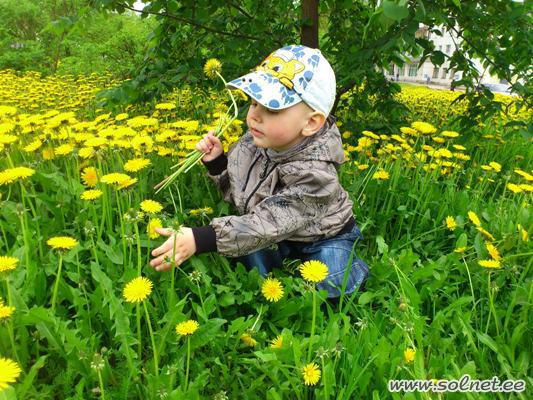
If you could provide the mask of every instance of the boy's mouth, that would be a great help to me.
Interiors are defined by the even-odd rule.
[[[256,129],[251,127],[250,126],[250,130],[253,136],[260,137],[264,136],[264,134]]]

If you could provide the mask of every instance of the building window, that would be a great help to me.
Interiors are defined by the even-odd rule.
[[[438,78],[439,68],[434,68],[432,78]]]
[[[443,68],[442,72],[441,79],[445,79],[447,74],[448,70],[447,68]]]
[[[455,72],[454,69],[451,69],[449,72],[449,78],[451,79],[455,78],[454,77]]]
[[[439,45],[438,48],[439,51],[442,51],[442,45]]]
[[[451,52],[451,45],[446,45],[446,54],[450,54]]]
[[[409,76],[412,77],[416,77],[417,75],[418,64],[413,64],[409,66]]]

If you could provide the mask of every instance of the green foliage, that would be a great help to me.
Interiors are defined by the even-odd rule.
[[[136,16],[99,13],[88,7],[88,0],[72,0],[65,2],[59,2],[48,0],[37,3],[27,0],[0,0],[0,18],[3,22],[0,32],[0,68],[11,68],[17,70],[34,70],[46,73],[79,74],[101,73],[111,70],[116,76],[127,77],[131,70],[142,61],[146,37],[155,24],[153,18],[142,21]]]
[[[402,66],[406,61],[405,54],[424,59],[429,57],[437,66],[449,59],[451,69],[463,73],[463,79],[455,84],[467,87],[465,95],[471,105],[468,112],[458,120],[464,125],[474,125],[479,118],[484,119],[503,110],[502,104],[494,100],[491,92],[479,86],[480,74],[466,57],[479,57],[490,72],[512,83],[514,91],[524,97],[524,106],[532,106],[530,55],[531,31],[528,13],[532,10],[529,2],[500,1],[476,1],[462,2],[446,0],[431,2],[401,0],[365,1],[328,0],[320,2],[320,47],[333,64],[338,80],[338,97],[356,87],[363,89],[343,101],[345,107],[362,111],[364,115],[375,115],[375,128],[388,129],[406,118],[406,110],[391,97],[399,90],[398,85],[387,81],[382,73],[392,63]],[[206,58],[216,57],[225,63],[225,76],[238,76],[252,67],[273,50],[287,44],[298,43],[302,22],[299,2],[288,0],[277,1],[273,7],[266,7],[264,3],[248,0],[237,4],[233,1],[210,2],[206,0],[196,1],[154,0],[144,7],[142,17],[155,15],[159,24],[152,33],[145,61],[132,73],[133,80],[108,93],[102,101],[103,105],[137,102],[160,96],[173,87],[186,83],[196,83]],[[441,28],[454,31],[463,39],[450,57],[435,49],[432,43],[416,34],[421,23],[436,31]],[[93,0],[94,7],[123,12],[133,9],[134,0]],[[378,101],[368,102],[370,95],[377,95]]]

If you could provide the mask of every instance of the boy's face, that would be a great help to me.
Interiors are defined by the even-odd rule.
[[[298,143],[307,135],[302,131],[309,126],[309,119],[315,112],[303,102],[282,110],[271,110],[252,99],[246,119],[248,127],[256,145],[263,148],[270,148],[277,151],[283,151],[292,147]]]

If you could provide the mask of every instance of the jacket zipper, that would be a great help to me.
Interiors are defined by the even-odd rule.
[[[271,169],[267,171],[267,169],[268,163],[265,167],[263,171],[260,175],[260,180],[249,195],[244,205],[244,211],[245,215],[247,212],[247,208],[248,204],[252,197],[261,185],[266,179],[271,172],[277,167],[278,163],[274,163],[274,164]]]

